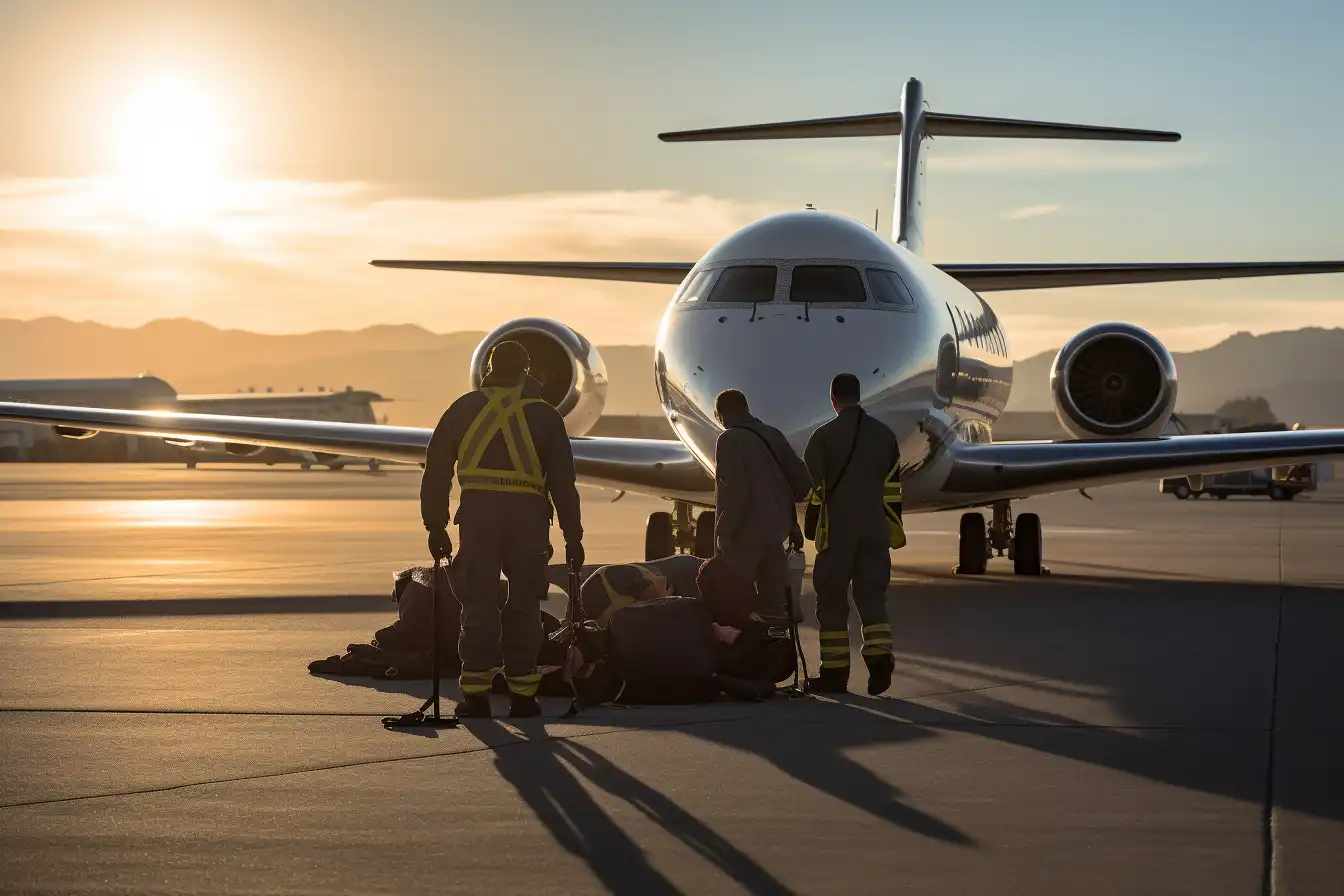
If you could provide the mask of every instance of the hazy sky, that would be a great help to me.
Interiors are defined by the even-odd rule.
[[[1338,163],[1344,143],[1344,4],[1219,2],[1016,3],[386,2],[0,2],[0,317],[62,316],[125,325],[173,315],[268,332],[412,322],[434,329],[485,328],[522,313],[559,317],[601,343],[650,341],[667,288],[374,270],[369,257],[466,257],[692,261],[731,230],[765,213],[813,205],[888,223],[895,138],[710,145],[662,145],[658,130],[892,110],[906,77],[920,77],[936,110],[1181,130],[1181,144],[1143,145],[970,140],[934,142],[928,188],[928,253],[934,261],[1234,260],[1344,257],[1344,181]],[[1149,327],[1177,350],[1205,346],[1234,331],[1344,325],[1344,276],[1000,294],[994,301],[1021,357],[1052,345],[1096,319],[1125,318]]]

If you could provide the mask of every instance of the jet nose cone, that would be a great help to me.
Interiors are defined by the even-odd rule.
[[[738,389],[746,395],[753,416],[781,430],[800,454],[814,430],[834,415],[829,396],[831,379],[842,371],[858,376],[865,398],[888,394],[907,374],[906,336],[896,324],[913,316],[865,309],[820,309],[777,303],[756,308],[706,309],[672,315],[659,348],[659,387],[666,404],[683,428],[683,437],[696,433],[698,443],[710,449],[719,429],[713,419],[714,398],[725,389]]]

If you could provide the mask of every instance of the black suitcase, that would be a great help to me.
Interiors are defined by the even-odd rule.
[[[694,598],[668,597],[629,604],[612,616],[609,625],[610,663],[623,685],[614,700],[626,704],[669,704],[706,702],[716,698],[719,690],[713,678],[719,670],[719,652],[709,613],[703,602]]]

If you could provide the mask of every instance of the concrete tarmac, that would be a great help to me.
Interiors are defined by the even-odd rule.
[[[1021,502],[1044,519],[1050,577],[1022,580],[1000,559],[985,578],[954,577],[957,514],[911,516],[890,597],[900,667],[886,696],[590,711],[573,720],[481,721],[454,731],[387,733],[376,717],[412,710],[428,685],[310,677],[305,663],[365,640],[392,618],[391,573],[424,558],[415,469],[335,472],[242,466],[182,468],[6,464],[0,477],[0,892],[733,893],[1344,893],[1344,671],[1337,659],[1344,621],[1344,487],[1330,486],[1290,504],[1258,499],[1177,501],[1146,483]],[[644,519],[658,501],[584,491],[590,561],[638,558]],[[815,626],[803,635],[815,666]]]

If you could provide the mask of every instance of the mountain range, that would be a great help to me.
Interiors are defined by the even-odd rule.
[[[436,422],[443,408],[467,387],[469,356],[484,334],[476,332],[435,333],[415,325],[378,326],[356,331],[331,330],[291,335],[272,335],[220,329],[195,320],[161,319],[137,328],[117,328],[94,323],[44,318],[27,321],[0,318],[0,379],[133,376],[145,372],[165,379],[181,394],[228,392],[255,387],[258,391],[353,387],[376,391],[393,400],[378,410],[396,424],[429,426]],[[1238,333],[1212,347],[1175,356],[1179,380],[1179,409],[1191,412],[1212,411],[1226,400],[1249,395],[1265,396],[1281,420],[1315,425],[1344,423],[1344,329],[1309,328],[1261,335]],[[611,380],[607,410],[614,415],[658,413],[652,375],[652,347],[637,345],[599,346]],[[1044,352],[1016,363],[1010,410],[1049,410],[1048,373],[1055,352]]]

